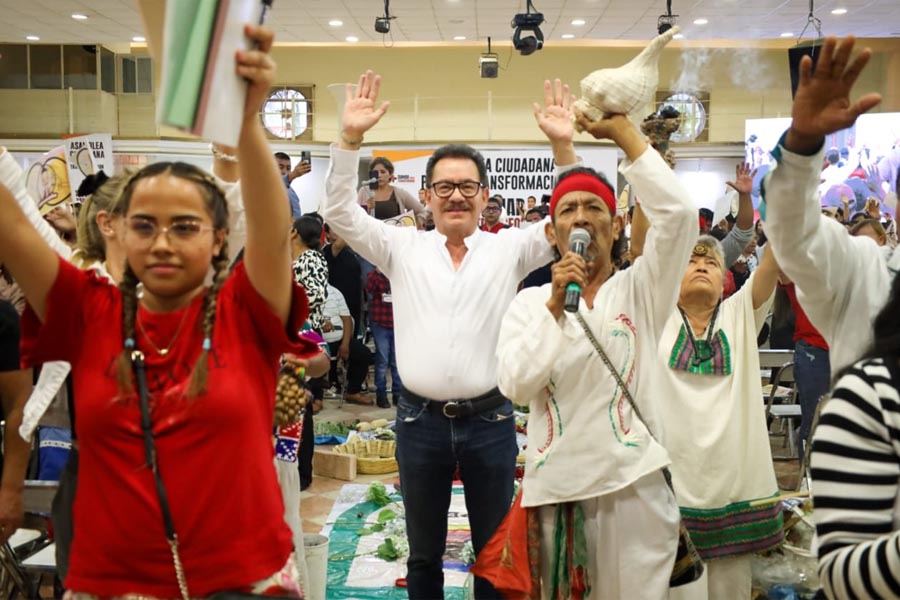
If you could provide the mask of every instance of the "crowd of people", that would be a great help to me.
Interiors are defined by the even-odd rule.
[[[871,52],[854,50],[854,39],[826,40],[815,68],[804,59],[790,125],[767,163],[755,153],[728,184],[738,194],[737,212],[715,224],[626,114],[608,114],[593,121],[575,109],[568,85],[547,81],[534,117],[552,149],[557,171],[552,195],[516,206],[521,228],[503,222],[504,199],[491,195],[483,155],[467,144],[445,144],[431,154],[419,200],[392,184],[395,167],[384,157],[371,161],[372,182],[359,187],[360,147],[390,107],[379,99],[381,78],[369,70],[347,89],[339,139],[330,147],[330,166],[318,212],[302,214],[290,181],[309,173],[309,163],[271,152],[257,114],[275,77],[270,29],[246,26],[256,49],[237,53],[236,70],[250,82],[238,147],[213,146],[213,174],[184,163],[157,163],[110,178],[90,177],[80,214],[41,217],[10,154],[0,148],[0,398],[6,423],[0,492],[0,543],[23,524],[22,490],[34,427],[67,378],[73,383],[70,415],[76,444],[67,467],[71,507],[59,514],[58,561],[68,600],[203,598],[223,591],[300,598],[306,581],[298,493],[312,482],[313,419],[330,387],[350,402],[396,408],[397,457],[409,545],[406,583],[410,599],[441,598],[451,487],[458,476],[463,485],[475,554],[482,555],[515,506],[528,516],[526,564],[511,565],[531,581],[531,597],[750,600],[752,555],[783,543],[783,525],[762,397],[758,345],[780,293],[795,317],[791,333],[802,409],[800,444],[810,444],[821,582],[827,598],[900,598],[895,506],[900,488],[900,287],[896,227],[884,209],[900,174],[880,175],[864,203],[839,214],[822,208],[823,196],[841,176],[857,177],[823,141],[878,104],[874,93],[851,102],[850,93]],[[612,141],[625,157],[619,167],[635,199],[632,209],[619,208],[614,173],[600,173],[578,160],[574,144],[576,126],[594,138]],[[695,582],[669,588],[685,530],[706,570]],[[515,504],[516,429],[513,406],[528,407],[524,476]],[[501,598],[496,578],[476,576],[475,598]],[[384,221],[413,210],[419,227],[399,227]],[[765,166],[762,193],[755,220],[754,181]],[[304,410],[291,414],[282,398],[301,398]],[[363,392],[374,364],[374,400]],[[815,432],[811,417],[830,392]]]

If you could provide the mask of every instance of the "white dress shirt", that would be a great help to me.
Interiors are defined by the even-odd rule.
[[[446,237],[436,231],[420,232],[414,229],[388,225],[371,217],[357,203],[358,152],[344,150],[332,145],[331,162],[326,180],[326,196],[320,207],[320,213],[331,228],[359,254],[380,268],[391,281],[393,300],[397,366],[405,387],[417,394],[438,400],[469,398],[485,393],[497,385],[497,365],[495,351],[501,320],[516,293],[518,284],[528,273],[552,260],[553,255],[542,226],[526,230],[508,229],[492,234],[477,230],[465,240],[468,250],[457,271],[446,246]]]

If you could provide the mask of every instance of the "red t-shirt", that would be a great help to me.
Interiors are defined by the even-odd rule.
[[[485,223],[482,224],[481,229],[484,231],[491,233],[497,233],[502,230],[508,228],[508,225],[498,221],[494,226],[489,226]]]
[[[153,313],[139,308],[138,319],[158,349],[174,343],[166,357],[159,356],[138,328],[135,343],[145,355],[154,434],[160,471],[166,488],[191,596],[240,587],[274,574],[286,563],[292,548],[292,534],[284,519],[284,507],[273,464],[272,430],[278,357],[286,351],[303,356],[319,350],[296,335],[309,313],[303,289],[295,285],[289,325],[285,328],[251,284],[241,262],[220,289],[209,361],[208,394],[189,400],[182,396],[202,344],[201,309],[203,294],[199,294],[188,307],[171,313]],[[137,395],[120,396],[116,380],[116,362],[123,348],[120,292],[105,281],[60,259],[59,274],[49,294],[43,326],[29,308],[23,316],[22,354],[25,365],[65,359],[73,365],[77,435],[80,449],[78,484],[74,504],[74,530],[70,565],[65,588],[104,596],[134,593],[166,598],[180,597],[152,473],[146,466]]]
[[[816,328],[812,325],[797,299],[795,287],[793,283],[783,286],[795,313],[795,328],[793,338],[794,342],[802,340],[813,346],[823,349],[828,350],[829,346]]]

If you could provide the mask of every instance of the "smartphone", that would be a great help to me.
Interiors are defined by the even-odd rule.
[[[300,155],[300,159],[302,163],[304,161],[309,164],[311,169],[311,151],[301,151]]]
[[[377,190],[379,186],[378,179],[378,171],[374,170],[369,170],[369,190]]]

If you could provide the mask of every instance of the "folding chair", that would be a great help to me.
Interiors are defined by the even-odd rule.
[[[766,412],[767,422],[770,428],[770,436],[779,436],[784,438],[784,446],[788,446],[788,455],[772,456],[777,460],[790,460],[798,458],[795,430],[799,425],[799,421],[801,417],[801,407],[797,401],[797,392],[794,377],[794,362],[788,362],[780,366],[775,373],[770,384],[764,387],[764,394],[766,398]],[[778,433],[772,432],[771,428],[776,417],[782,430]]]

